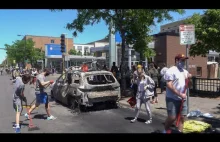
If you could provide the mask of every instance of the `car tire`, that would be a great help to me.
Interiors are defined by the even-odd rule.
[[[80,106],[78,99],[76,97],[72,97],[72,96],[68,98],[68,104],[71,110],[71,113],[76,114],[74,113],[79,113],[77,114],[81,113]]]

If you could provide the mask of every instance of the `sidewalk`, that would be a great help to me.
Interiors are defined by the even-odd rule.
[[[189,111],[198,110],[199,110],[203,113],[208,113],[212,114],[215,118],[220,119],[220,99],[212,99],[206,98],[194,97],[190,97],[189,102]],[[158,116],[164,119],[167,117],[166,105],[165,100],[165,92],[162,94],[158,94],[159,103],[157,104],[151,104],[151,109],[154,116]],[[122,107],[126,107],[129,108],[134,109],[136,108],[131,108],[127,101],[130,97],[122,97],[119,103]],[[145,112],[146,110],[144,105],[142,105],[141,108],[141,110]],[[157,92],[160,92],[160,89],[158,89]]]

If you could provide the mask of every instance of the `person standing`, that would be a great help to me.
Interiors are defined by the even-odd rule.
[[[155,67],[153,63],[150,64],[149,72],[148,70],[149,75],[153,80],[155,83],[154,92],[154,96],[152,98],[151,104],[152,102],[152,104],[157,103],[158,103],[158,98],[157,89],[156,91],[158,84],[159,72],[158,71]]]
[[[152,123],[152,116],[150,106],[150,98],[153,94],[154,96],[154,88],[155,84],[153,80],[150,77],[143,73],[143,69],[142,72],[139,72],[137,82],[138,90],[137,88],[136,101],[136,110],[135,108],[136,115],[134,119],[130,121],[133,123],[136,121],[139,115],[140,110],[143,103],[145,105],[146,111],[149,117],[149,119],[144,123],[148,124]]]
[[[36,80],[37,78],[36,83],[36,87],[35,91],[36,99],[36,103],[33,105],[31,107],[28,112],[28,113],[25,114],[25,116],[28,120],[29,119],[29,115],[27,114],[31,114],[32,111],[42,103],[40,102],[39,101],[39,96],[43,94],[48,94],[45,92],[45,88],[46,88],[51,84],[54,82],[50,81],[45,81],[45,77],[49,76],[50,74],[50,70],[46,68],[45,67],[44,72],[40,73],[42,74],[37,75]],[[57,118],[52,115],[51,116],[50,109],[48,95],[46,96],[47,98],[45,103],[45,107],[47,115],[48,115],[47,120],[53,120]]]
[[[169,68],[167,68],[165,63],[163,63],[162,66],[162,68],[160,72],[161,77],[160,82],[161,94],[162,94],[166,85],[166,81],[164,80],[164,76],[166,72],[168,69]]]
[[[14,88],[15,90],[13,96],[13,107],[16,113],[15,121],[15,125],[13,125],[13,129],[14,128],[16,133],[20,133],[20,124],[19,126],[20,114],[22,109],[22,105],[21,101],[24,100],[24,95],[23,95],[25,87],[25,83],[26,84],[30,81],[30,77],[31,78],[29,74],[27,74],[20,77],[20,76],[15,78],[12,82],[14,83]]]
[[[164,78],[166,81],[167,88],[166,91],[166,104],[168,116],[165,122],[165,129],[164,133],[171,133],[170,127],[174,122],[176,119],[176,117],[179,113],[181,114],[180,121],[178,128],[181,133],[183,130],[183,126],[185,117],[187,114],[187,104],[186,100],[187,98],[185,90],[186,84],[186,79],[187,79],[191,78],[191,74],[186,70],[184,69],[186,60],[189,58],[184,55],[185,54],[177,54],[179,55],[175,56],[175,66],[172,67],[167,70],[165,74]],[[181,104],[183,99],[184,101],[184,102],[182,106],[182,110],[180,113],[180,110]]]

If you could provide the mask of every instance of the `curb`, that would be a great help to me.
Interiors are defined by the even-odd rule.
[[[154,111],[152,111],[152,116],[157,118],[158,119],[165,121],[165,120],[167,116],[160,113],[158,113]],[[135,108],[131,108],[131,106],[126,102],[121,102],[119,101],[118,105],[119,103],[119,107],[123,108],[127,108],[133,110],[135,110]],[[139,109],[141,110],[141,113],[145,113],[147,111],[143,108]]]

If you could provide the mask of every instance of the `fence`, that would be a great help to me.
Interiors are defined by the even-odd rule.
[[[190,88],[190,93],[193,94],[199,95],[201,96],[206,95],[207,97],[207,95],[211,97],[212,96],[220,96],[220,79],[215,79],[199,78],[193,77],[192,80],[192,86]]]

